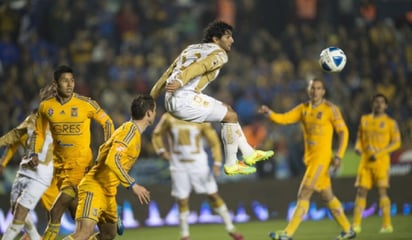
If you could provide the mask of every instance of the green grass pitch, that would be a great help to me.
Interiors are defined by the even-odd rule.
[[[356,238],[358,240],[412,240],[412,216],[405,216],[397,215],[392,220],[395,231],[391,234],[378,234],[381,222],[381,218],[377,216],[370,217],[363,220],[362,231]],[[327,219],[328,220],[315,221],[309,220],[302,223],[294,236],[293,240],[333,240],[339,234],[340,230],[335,221]],[[179,240],[179,229],[176,225],[175,227],[160,227],[154,228],[142,227],[135,229],[126,229],[124,234],[115,238],[126,240],[132,239],[151,240]],[[256,221],[240,224],[236,224],[237,228],[244,234],[246,240],[269,240],[268,232],[281,229],[286,226],[286,221],[278,220],[273,220],[265,222],[260,222]],[[223,225],[216,224],[204,225],[195,224],[190,226],[191,236],[191,240],[230,240],[231,238],[227,235]]]

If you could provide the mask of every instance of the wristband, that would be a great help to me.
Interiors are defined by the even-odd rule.
[[[134,180],[127,189],[132,189],[133,186],[137,184],[136,183]]]
[[[214,162],[215,167],[216,166],[220,166],[218,167],[222,166],[222,163],[220,162]]]

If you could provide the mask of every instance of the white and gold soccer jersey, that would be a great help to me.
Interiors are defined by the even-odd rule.
[[[228,62],[228,56],[224,49],[213,43],[202,43],[190,45],[185,49],[182,52],[169,67],[157,82],[151,91],[151,95],[156,99],[164,88],[167,83],[175,80],[180,82],[182,86],[173,93],[166,93],[165,104],[166,109],[173,115],[181,119],[196,122],[210,122],[221,121],[227,112],[227,108],[220,101],[201,93],[211,81],[215,80],[224,64]]]
[[[215,162],[221,163],[222,159],[221,146],[219,139],[215,131],[212,127],[210,123],[194,123],[181,120],[175,118],[169,114],[165,113],[154,130],[152,138],[152,143],[156,152],[160,154],[165,151],[169,151],[171,157],[170,162],[170,166],[172,181],[172,196],[181,199],[187,198],[193,188],[196,193],[200,193],[211,194],[217,192],[217,185],[212,172],[208,164],[208,155],[205,149],[205,140],[211,150]],[[167,136],[168,146],[164,146],[163,136]]]
[[[11,192],[11,202],[14,203],[18,202],[23,206],[29,209],[34,209],[44,192],[49,186],[53,177],[53,160],[52,151],[53,147],[52,142],[52,137],[50,132],[47,128],[45,137],[45,141],[41,150],[38,155],[39,163],[36,168],[32,168],[27,165],[28,158],[24,157],[21,162],[14,181]],[[0,146],[9,145],[4,154],[4,157],[2,163],[3,167],[5,167],[17,150],[20,145],[27,151],[29,147],[31,138],[34,130],[34,123],[37,115],[33,113],[26,118],[21,124],[0,138]]]

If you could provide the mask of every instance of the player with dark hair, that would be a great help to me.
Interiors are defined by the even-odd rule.
[[[355,202],[353,222],[353,228],[357,234],[361,232],[362,211],[365,209],[368,191],[374,186],[377,187],[380,200],[379,205],[382,212],[382,225],[379,233],[393,233],[393,228],[391,221],[391,203],[387,191],[389,187],[390,153],[400,148],[401,144],[400,132],[396,121],[385,113],[388,106],[388,99],[382,94],[379,93],[373,96],[372,103],[372,113],[363,115],[360,122],[355,149],[356,153],[361,156],[361,161],[359,167],[356,181],[357,193]]]
[[[33,164],[36,165],[38,155],[44,143],[46,129],[49,128],[53,138],[54,152],[54,167],[57,184],[60,192],[50,211],[50,215],[49,222],[43,237],[46,240],[55,239],[59,231],[61,218],[65,210],[73,204],[76,204],[77,190],[77,186],[88,170],[92,162],[92,151],[90,146],[91,140],[91,132],[90,127],[92,119],[98,122],[102,127],[104,131],[105,140],[109,138],[114,130],[114,126],[112,120],[96,102],[88,97],[81,96],[74,93],[75,81],[73,70],[67,66],[59,66],[54,72],[54,82],[56,85],[57,93],[56,97],[50,98],[45,100],[40,103],[33,142],[30,156],[32,157]]]
[[[204,32],[203,43],[188,45],[163,74],[151,90],[151,94],[156,100],[163,90],[166,90],[165,99],[165,108],[171,115],[179,119],[192,122],[222,122],[221,136],[224,147],[225,155],[225,163],[224,170],[227,175],[248,174],[256,172],[256,167],[250,166],[259,161],[264,160],[274,155],[274,151],[263,151],[253,149],[247,141],[240,126],[237,113],[228,105],[212,97],[202,93],[209,83],[216,79],[221,69],[228,61],[228,52],[230,52],[234,40],[232,35],[233,27],[226,23],[221,21],[214,21],[208,25]],[[243,156],[243,161],[237,161],[237,153],[239,148]]]
[[[82,180],[79,186],[79,202],[76,214],[76,229],[74,233],[64,238],[66,240],[79,239],[83,240],[94,239],[114,239],[116,235],[116,223],[118,219],[116,201],[117,188],[119,184],[131,190],[138,198],[140,203],[147,204],[150,200],[150,192],[142,186],[136,183],[135,179],[128,174],[130,170],[139,156],[142,144],[141,139],[141,135],[147,127],[153,124],[156,113],[156,106],[155,102],[151,96],[147,94],[145,95],[140,95],[133,99],[131,106],[131,120],[122,124],[105,143],[100,146],[97,158],[96,163]],[[99,233],[93,235],[96,224],[99,228]]]
[[[353,238],[357,235],[352,229],[340,202],[332,191],[331,180],[329,173],[329,165],[335,171],[339,168],[348,144],[348,130],[344,120],[338,107],[324,98],[326,92],[324,82],[316,78],[310,81],[307,89],[309,98],[309,101],[300,104],[288,112],[281,114],[274,112],[264,105],[260,107],[259,112],[267,115],[270,120],[279,124],[290,124],[300,122],[303,130],[305,147],[304,162],[306,166],[306,171],[300,186],[298,193],[297,205],[290,221],[285,229],[270,234],[271,239],[278,240],[287,240],[291,239],[309,208],[310,199],[314,192],[318,192],[342,230],[336,240]],[[334,132],[336,132],[338,139],[338,149],[334,155],[332,151],[332,145]]]

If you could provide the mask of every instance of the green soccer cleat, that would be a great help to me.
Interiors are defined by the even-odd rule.
[[[244,162],[238,161],[235,165],[231,166],[224,166],[224,171],[226,175],[231,175],[229,176],[242,174],[244,175],[251,174],[256,172],[256,168],[254,167],[248,166],[243,163]]]
[[[352,229],[351,228],[349,232],[342,232],[337,236],[336,240],[339,240],[352,239],[356,237],[356,232]]]
[[[392,226],[387,226],[389,227],[382,227],[379,232],[381,234],[386,234],[393,233],[394,230]]]
[[[269,151],[255,150],[252,155],[248,156],[249,157],[244,157],[243,160],[246,164],[250,166],[255,164],[256,162],[266,160],[273,156],[274,155],[274,151],[270,150]]]
[[[272,232],[269,233],[269,238],[270,236],[271,240],[292,240],[292,238],[287,235],[285,231],[281,230],[280,231]]]
[[[362,229],[361,226],[353,226],[353,231],[358,234],[361,233]]]

